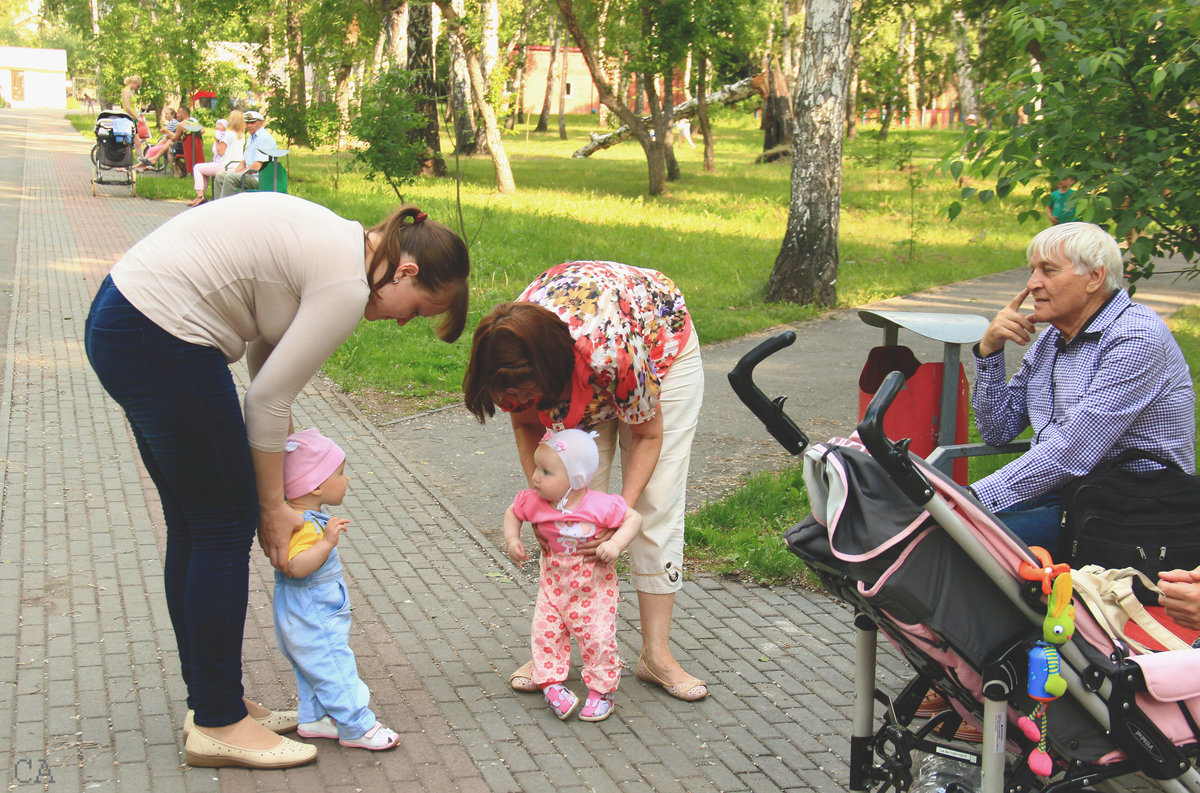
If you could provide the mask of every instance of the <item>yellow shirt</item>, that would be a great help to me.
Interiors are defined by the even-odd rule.
[[[302,528],[292,534],[289,546],[288,558],[289,562],[299,553],[312,547],[318,542],[323,533],[323,525],[316,520],[311,518],[306,520]],[[307,517],[311,516],[314,512],[306,510],[300,510],[301,514]]]

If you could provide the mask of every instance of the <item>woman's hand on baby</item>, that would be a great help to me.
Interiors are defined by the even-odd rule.
[[[508,542],[507,550],[510,557],[515,563],[522,564],[527,561],[529,557],[523,544],[519,539]]]
[[[331,545],[336,547],[341,534],[346,531],[349,524],[349,519],[342,517],[331,517],[325,526],[323,535],[326,541]]]
[[[593,555],[597,555],[597,551],[600,546],[607,541],[616,533],[616,528],[598,531],[590,540],[578,544],[577,549],[580,554],[586,556]],[[618,550],[616,556],[621,552]]]

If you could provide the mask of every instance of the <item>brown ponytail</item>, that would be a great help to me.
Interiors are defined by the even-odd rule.
[[[452,342],[460,336],[466,324],[469,294],[467,281],[470,271],[469,251],[460,236],[448,227],[433,220],[413,205],[403,205],[386,219],[368,230],[368,235],[376,234],[378,238],[368,269],[374,280],[370,286],[373,294],[392,280],[404,254],[415,260],[418,266],[416,283],[427,292],[439,292],[447,288],[452,289],[450,305],[435,332],[442,341]]]

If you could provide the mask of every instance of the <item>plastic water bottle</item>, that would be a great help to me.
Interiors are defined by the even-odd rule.
[[[980,787],[980,767],[951,758],[935,754],[929,754],[924,756],[913,784],[910,789],[910,793],[977,793]]]

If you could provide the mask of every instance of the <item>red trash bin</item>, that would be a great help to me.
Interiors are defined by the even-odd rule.
[[[899,371],[906,376],[906,384],[885,415],[883,429],[890,439],[911,438],[910,450],[919,457],[926,459],[939,444],[939,429],[941,425],[941,400],[944,363],[921,363],[909,347],[894,345],[873,347],[859,377],[859,419],[863,416],[870,401],[890,371]],[[968,435],[968,415],[969,387],[964,369],[960,363],[958,380],[957,411],[954,427],[954,443],[966,443]],[[965,457],[953,461],[952,478],[960,485],[968,485],[968,462]]]
[[[202,128],[183,136],[181,142],[183,150],[185,169],[186,173],[190,175],[195,164],[205,162],[204,141]]]

